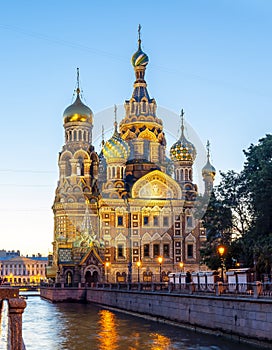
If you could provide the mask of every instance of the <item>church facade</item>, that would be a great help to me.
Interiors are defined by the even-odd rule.
[[[142,51],[139,33],[138,49],[132,57],[132,63],[136,76],[132,97],[124,103],[125,115],[118,125],[115,110],[114,133],[108,141],[103,139],[101,152],[97,153],[92,143],[93,111],[81,101],[79,78],[75,102],[65,109],[63,116],[65,133],[65,143],[59,155],[59,178],[53,206],[54,220],[54,232],[52,261],[47,270],[47,277],[66,283],[89,283],[98,281],[121,282],[146,281],[158,281],[167,280],[168,273],[183,270],[198,271],[200,262],[200,249],[206,240],[205,230],[201,225],[201,220],[196,219],[194,214],[198,192],[197,186],[193,181],[193,166],[197,153],[193,144],[185,138],[183,114],[180,138],[170,147],[169,158],[166,151],[166,140],[163,127],[163,122],[156,114],[156,100],[149,96],[145,79],[145,72],[148,62],[148,56]],[[206,192],[211,191],[216,169],[210,164],[208,153],[208,160],[202,171]]]

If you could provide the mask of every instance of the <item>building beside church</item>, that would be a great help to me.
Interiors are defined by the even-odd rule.
[[[14,285],[34,284],[39,283],[46,280],[46,268],[48,264],[48,258],[40,255],[42,254],[32,255],[31,257],[27,256],[22,256],[19,251],[10,251],[0,250],[0,282],[4,283],[8,283]]]
[[[145,79],[145,73],[149,58],[142,50],[139,32],[138,49],[132,57],[132,63],[136,78],[131,98],[124,103],[125,115],[118,126],[115,109],[114,133],[110,139],[102,141],[102,151],[97,153],[92,143],[93,111],[81,101],[79,79],[74,103],[65,109],[63,116],[65,135],[65,143],[59,155],[59,178],[53,206],[54,220],[54,232],[52,262],[47,270],[47,277],[66,283],[87,283],[106,280],[111,282],[163,280],[169,273],[183,269],[194,271],[199,270],[200,258],[200,249],[206,240],[205,230],[194,214],[198,190],[197,186],[193,181],[193,166],[197,153],[194,145],[185,138],[183,112],[182,116],[181,136],[170,148],[170,157],[167,157],[166,142],[162,120],[156,114],[157,105],[154,98],[150,98]],[[202,171],[206,192],[211,191],[216,170],[210,163],[208,153],[208,160]]]

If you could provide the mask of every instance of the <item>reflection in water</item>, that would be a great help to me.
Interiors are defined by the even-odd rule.
[[[188,330],[154,322],[124,314],[103,309],[93,304],[61,303],[56,305],[44,300],[37,297],[29,297],[27,301],[27,306],[23,315],[23,337],[27,350],[216,350],[254,350],[258,349],[245,344],[237,344],[222,338],[211,335],[198,334]]]
[[[117,324],[115,315],[111,312],[107,310],[102,310],[98,312],[100,317],[99,322],[100,330],[98,334],[99,340],[99,349],[102,350],[109,350],[109,349],[113,350],[117,349],[118,345],[118,335],[116,329]]]
[[[170,345],[171,345],[171,342],[169,338],[163,335],[157,333],[153,333],[150,335],[153,340],[153,343],[151,349],[154,350],[168,350]]]

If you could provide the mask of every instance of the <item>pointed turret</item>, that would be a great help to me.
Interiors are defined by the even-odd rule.
[[[205,185],[205,194],[210,194],[213,188],[213,184],[216,173],[216,169],[214,167],[210,162],[210,143],[208,139],[206,147],[207,149],[207,162],[205,166],[204,166],[202,170],[202,174]]]
[[[181,184],[187,181],[192,182],[193,177],[192,172],[192,166],[194,161],[196,157],[196,151],[195,147],[191,142],[187,140],[184,134],[184,112],[182,108],[180,118],[181,116],[181,135],[178,141],[172,145],[170,151],[170,155],[171,159],[174,163],[175,173],[175,180]]]
[[[72,147],[73,149],[80,148],[88,149],[92,141],[93,115],[92,110],[81,101],[81,92],[79,84],[79,68],[77,68],[77,87],[75,91],[76,95],[76,98],[74,102],[64,110],[63,117],[65,132],[65,139],[67,147]]]

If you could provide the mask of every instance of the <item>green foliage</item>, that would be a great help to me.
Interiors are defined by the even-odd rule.
[[[218,187],[215,189],[203,219],[204,225],[207,231],[207,245],[201,252],[203,259],[210,268],[215,268],[220,262],[216,248],[219,243],[223,243],[227,248],[227,252],[225,258],[227,268],[234,267],[236,262],[242,263],[242,266],[254,267],[258,279],[264,274],[270,274],[272,263],[272,135],[266,135],[266,137],[261,139],[257,145],[251,145],[247,151],[243,151],[246,157],[244,168],[240,174],[230,170],[226,173],[221,173],[222,180]]]

